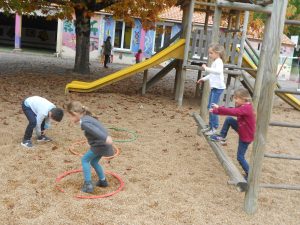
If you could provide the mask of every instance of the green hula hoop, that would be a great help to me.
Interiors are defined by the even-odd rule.
[[[120,142],[118,143],[127,142],[132,142],[136,140],[138,136],[136,132],[134,131],[129,130],[124,128],[110,127],[108,127],[108,129],[116,131],[123,131],[129,133],[131,136],[131,138],[122,140],[117,140],[113,139],[113,142]]]

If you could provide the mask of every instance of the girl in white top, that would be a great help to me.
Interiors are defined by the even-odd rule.
[[[224,81],[223,66],[223,60],[225,60],[225,51],[223,46],[219,44],[211,44],[209,47],[208,52],[209,56],[213,61],[211,65],[211,67],[207,67],[205,63],[202,66],[207,74],[206,76],[198,80],[197,83],[201,83],[209,80],[211,90],[210,93],[208,105],[208,109],[212,108],[213,103],[214,104],[219,104],[219,101],[223,91],[226,87]],[[212,114],[214,113],[209,113],[209,127],[202,130],[204,131],[206,135],[212,135],[216,133],[219,126],[219,120],[218,115]]]

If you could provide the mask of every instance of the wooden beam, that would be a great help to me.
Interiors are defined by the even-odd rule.
[[[268,125],[273,126],[285,127],[294,128],[300,128],[300,124],[296,124],[281,122],[272,122]]]
[[[264,157],[271,158],[285,159],[292,160],[300,160],[300,156],[293,156],[286,154],[278,154],[270,153],[266,153],[265,152]]]
[[[142,95],[145,95],[146,93],[147,80],[148,76],[148,69],[146,70],[144,70],[143,78],[142,91],[141,90]]]
[[[182,60],[178,60],[178,64],[176,68],[175,78],[174,81],[174,85],[173,90],[174,98],[177,102],[176,90],[177,90],[178,81],[180,76],[180,74],[182,70]]]
[[[283,34],[284,22],[288,1],[289,0],[274,0],[272,14],[267,19],[269,25],[264,36],[264,43],[265,53],[261,59],[266,64],[260,64],[264,72],[264,76],[260,90],[257,112],[257,118],[255,139],[250,163],[250,172],[248,176],[248,188],[246,194],[244,205],[245,211],[249,214],[253,214],[257,211],[258,204],[259,182],[262,170],[263,160],[267,142],[267,136],[271,114],[272,113],[274,90],[277,81],[276,77],[281,45],[281,38]]]
[[[261,184],[260,187],[263,188],[279,189],[290,190],[300,190],[300,185],[296,185],[280,184]]]
[[[186,40],[185,45],[184,55],[182,65],[183,63],[183,66],[187,64],[191,36],[193,19],[195,0],[190,0],[189,4],[185,7],[184,12],[183,29],[183,35]],[[185,68],[182,68],[179,81],[177,97],[177,104],[178,106],[182,106],[183,102],[184,89],[186,77],[186,72]]]
[[[221,8],[217,7],[216,6],[214,14],[214,18],[212,32],[211,43],[218,43],[219,41],[219,32],[220,28],[222,11]],[[201,99],[200,112],[202,118],[206,119],[208,116],[208,107],[207,109],[209,95],[210,91],[210,86],[209,82],[204,82],[202,95]],[[210,66],[212,62],[213,61],[209,60],[208,66]]]
[[[208,136],[204,135],[205,138],[214,152],[229,178],[230,178],[229,184],[232,184],[237,186],[240,191],[245,191],[247,188],[247,183],[246,181],[240,172],[232,161],[228,156],[217,143],[211,141]],[[201,116],[196,113],[193,113],[193,116],[196,122],[199,127],[199,129],[202,129],[206,127],[206,125]]]
[[[251,11],[264,13],[271,14],[272,12],[272,6],[261,6],[253,4],[247,3],[236,2],[232,2],[225,0],[216,0],[216,5],[219,7],[228,8],[237,10],[242,11]]]
[[[288,25],[293,25],[300,26],[300,21],[298,20],[285,20],[285,24]]]
[[[297,95],[300,95],[300,92],[296,90],[286,89],[281,88],[274,91],[277,93],[285,93]]]
[[[252,51],[254,55],[258,58],[259,58],[259,56],[256,51],[253,47],[251,43],[247,37],[245,40],[245,41],[248,46]]]
[[[247,37],[247,31],[249,19],[249,11],[245,11],[244,16],[243,28],[241,40],[240,49],[239,53],[238,58],[237,66],[241,68],[242,62],[244,51],[245,42]]]
[[[245,71],[242,71],[242,75],[240,79],[243,79],[241,80],[240,81],[244,87],[248,90],[251,96],[253,96],[253,86],[252,86],[250,81],[248,77],[247,76]]]
[[[194,65],[186,65],[185,68],[188,69],[195,70],[200,71],[198,70],[202,71],[206,71],[200,66]],[[224,70],[223,73],[225,74],[240,75],[241,75],[241,71],[238,71],[239,69],[235,70]]]
[[[213,7],[217,5],[214,3],[199,1],[195,1],[195,5],[209,6]]]
[[[256,0],[256,4],[264,6],[268,5],[273,3],[273,0]]]
[[[264,35],[261,49],[260,54],[258,65],[258,69],[255,80],[253,95],[253,104],[255,111],[257,111],[258,103],[259,103],[260,95],[262,88],[263,79],[265,75],[265,66],[267,62],[269,59],[267,55],[268,55],[267,48],[268,47],[270,38],[269,35],[272,24],[270,24],[270,18],[268,17],[265,23],[264,31]]]
[[[147,82],[146,86],[146,90],[147,90],[155,84],[165,76],[173,69],[177,66],[179,60],[175,59],[166,66],[161,70],[153,77]]]

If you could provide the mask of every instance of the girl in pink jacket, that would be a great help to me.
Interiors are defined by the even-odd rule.
[[[246,89],[239,89],[234,92],[235,106],[237,107],[233,108],[219,107],[218,105],[214,104],[210,110],[213,114],[224,115],[230,116],[226,118],[221,131],[220,134],[213,135],[209,138],[213,141],[219,141],[223,144],[226,144],[226,138],[228,131],[230,127],[238,133],[239,137],[239,142],[238,146],[237,159],[240,164],[245,172],[246,181],[248,176],[249,166],[245,158],[245,155],[249,145],[254,139],[255,132],[256,126],[256,118],[254,110],[251,101],[251,97],[249,93]],[[230,117],[231,116],[237,117],[237,119]]]

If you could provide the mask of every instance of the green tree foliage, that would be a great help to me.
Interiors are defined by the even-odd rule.
[[[300,20],[300,0],[289,0],[286,14],[286,18],[292,20]],[[257,32],[260,30],[263,25],[266,18],[266,14],[260,13],[251,13],[250,20],[250,29],[251,29]],[[288,36],[295,35],[300,35],[300,28],[299,26],[287,25],[285,27],[284,33],[288,35]]]

